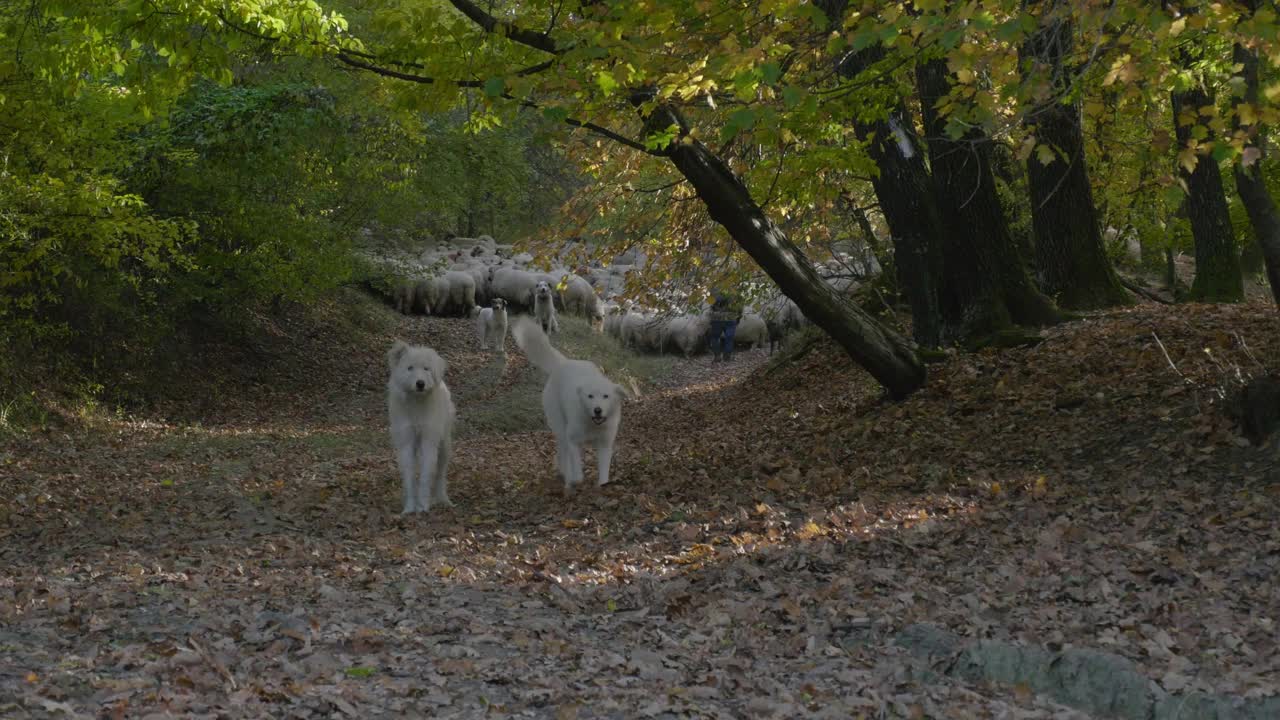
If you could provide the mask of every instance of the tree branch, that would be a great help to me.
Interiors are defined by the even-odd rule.
[[[499,20],[469,0],[450,0],[450,4],[480,27],[486,32],[499,34],[525,46],[555,55],[564,52],[549,35],[524,29],[508,21]]]

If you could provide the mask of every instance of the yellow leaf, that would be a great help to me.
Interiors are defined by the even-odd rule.
[[[1185,30],[1187,23],[1187,19],[1185,16],[1173,21],[1170,27],[1169,33],[1171,37],[1177,37]]]
[[[1189,173],[1194,172],[1198,159],[1194,148],[1188,147],[1178,153],[1178,160],[1180,165]]]
[[[438,574],[442,577],[449,577],[455,570],[454,566],[447,565],[443,565],[437,570]]]
[[[567,529],[574,529],[582,527],[582,523],[580,521],[571,519],[566,519],[562,521],[562,526]]]
[[[1017,153],[1017,160],[1020,162],[1024,162],[1029,158],[1035,147],[1036,143],[1035,137],[1027,137],[1021,144]]]
[[[1248,103],[1241,103],[1237,108],[1237,113],[1241,124],[1246,125],[1251,125],[1256,124],[1258,118],[1254,106]]]
[[[30,684],[36,684],[39,680],[39,675],[34,672],[28,672],[25,677],[25,681]]]
[[[998,482],[992,482],[990,486],[990,491],[992,495],[1000,495],[1002,491],[1002,485]]]
[[[1055,161],[1056,157],[1052,147],[1048,145],[1041,144],[1036,147],[1036,153],[1038,161],[1043,165],[1047,165],[1052,163]]]

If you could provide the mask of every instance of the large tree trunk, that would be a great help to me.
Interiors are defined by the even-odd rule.
[[[1237,302],[1243,299],[1243,285],[1235,243],[1219,168],[1211,156],[1200,155],[1193,171],[1188,173],[1180,162],[1179,170],[1188,188],[1187,212],[1195,244],[1196,273],[1191,292],[1193,299],[1211,302]],[[1192,137],[1192,127],[1198,123],[1198,108],[1214,105],[1212,97],[1196,86],[1189,90],[1172,93],[1172,102],[1176,135],[1180,145],[1185,148]],[[1213,139],[1199,141],[1203,146]]]
[[[1249,133],[1251,141],[1247,148],[1255,148],[1258,152],[1248,165],[1238,162],[1233,169],[1237,190],[1245,208],[1262,254],[1274,299],[1280,307],[1280,214],[1260,172],[1265,149],[1263,141],[1265,135],[1261,126],[1253,125],[1245,128]],[[1238,44],[1234,47],[1233,60],[1241,66],[1245,85],[1244,101],[1257,107],[1259,90],[1258,61],[1256,53]],[[1247,0],[1246,5],[1254,12],[1257,8],[1257,0]],[[1237,127],[1241,126],[1237,117]]]
[[[942,269],[940,239],[943,232],[941,216],[930,191],[930,181],[923,154],[912,130],[913,126],[904,104],[898,101],[887,118],[873,121],[855,121],[855,128],[859,136],[868,143],[867,150],[879,171],[872,179],[872,185],[894,242],[894,259],[898,283],[907,298],[912,311],[913,337],[923,347],[938,347],[942,341],[938,287]],[[882,48],[874,47],[845,57],[836,67],[841,78],[854,78],[884,56]]]
[[[1061,320],[1053,303],[1037,289],[1032,282],[1009,231],[996,190],[991,163],[991,139],[975,129],[956,140],[948,139],[935,103],[949,91],[950,81],[945,61],[933,60],[916,66],[933,175],[933,188],[948,230],[943,236],[943,263],[945,270],[941,284],[943,317],[947,333],[956,338],[974,339],[1004,330],[1011,324],[1042,326]]]
[[[894,241],[894,256],[898,282],[905,294],[912,310],[913,336],[922,346],[937,347],[943,342],[938,287],[943,269],[940,242],[943,232],[941,216],[931,193],[928,173],[923,162],[923,153],[905,128],[911,128],[903,107],[898,106],[887,121],[857,124],[859,134],[872,139],[867,149],[879,172],[871,181]]]
[[[880,323],[840,295],[819,277],[808,260],[751,197],[748,188],[725,164],[699,141],[682,132],[680,137],[665,149],[664,153],[695,189],[714,220],[723,226],[735,240],[797,305],[804,314],[843,347],[853,360],[868,371],[896,399],[904,398],[925,383],[925,369],[907,339]],[[646,128],[657,129],[675,125],[687,131],[687,126],[673,108],[659,105],[646,120]]]
[[[1071,81],[1063,64],[1071,49],[1073,29],[1068,16],[1057,13],[1059,2],[1044,3],[1033,0],[1027,5],[1048,5],[1039,30],[1031,36],[1020,51],[1027,69],[1049,74],[1050,95],[1032,109],[1030,127],[1038,142],[1056,150],[1053,160],[1046,164],[1035,154],[1026,160],[1032,205],[1032,221],[1041,285],[1061,306],[1076,309],[1092,309],[1126,303],[1131,299],[1121,285],[1106,254],[1088,178],[1078,102],[1063,103],[1060,96],[1069,90]]]

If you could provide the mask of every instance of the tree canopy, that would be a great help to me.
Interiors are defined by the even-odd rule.
[[[350,272],[339,258],[355,227],[378,217],[392,225],[464,232],[486,229],[537,240],[586,235],[603,256],[642,241],[656,265],[643,281],[656,287],[678,276],[696,287],[756,270],[705,208],[706,196],[672,160],[672,149],[697,144],[724,164],[772,224],[811,259],[822,259],[838,244],[866,246],[893,265],[873,181],[884,171],[872,150],[878,139],[994,143],[996,180],[1015,243],[1029,243],[1031,206],[1020,164],[1075,163],[1067,149],[1041,131],[1046,108],[1077,107],[1099,223],[1113,229],[1112,255],[1133,235],[1149,250],[1191,249],[1186,198],[1191,170],[1209,165],[1274,178],[1265,142],[1280,113],[1280,18],[1271,2],[1128,4],[1057,0],[866,2],[666,2],[395,0],[356,3],[303,0],[119,0],[94,3],[36,0],[0,9],[0,88],[6,164],[0,178],[1,314],[18,321],[80,295],[206,301],[217,295],[295,296],[339,281]],[[1050,62],[1026,54],[1043,28],[1067,21],[1071,39]],[[922,109],[915,70],[932,62],[946,71],[946,91]],[[1251,235],[1244,226],[1227,229],[1233,256]],[[929,136],[920,110],[936,111],[938,135]]]

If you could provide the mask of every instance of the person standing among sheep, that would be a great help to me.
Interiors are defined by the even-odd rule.
[[[715,289],[712,294],[713,301],[710,311],[710,331],[709,338],[714,361],[732,361],[734,340],[737,325],[743,314],[743,306],[736,295],[725,289]]]

